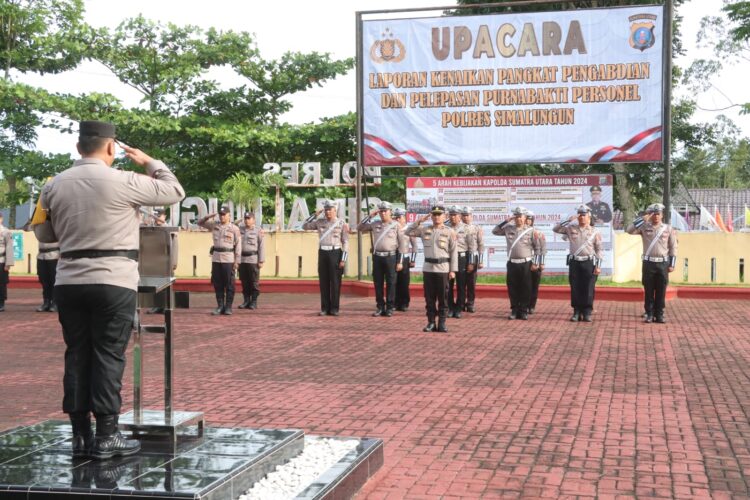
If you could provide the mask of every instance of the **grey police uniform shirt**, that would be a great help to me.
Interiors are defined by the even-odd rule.
[[[9,267],[14,265],[13,242],[11,230],[0,224],[0,265]]]
[[[447,262],[433,263],[425,261],[422,268],[423,272],[445,273],[458,271],[458,265],[457,238],[455,233],[451,228],[444,226],[437,228],[430,226],[420,226],[416,222],[406,227],[405,235],[416,237],[422,239],[423,250],[425,259],[447,259]]]
[[[467,228],[467,236],[471,241],[470,245],[474,248],[475,256],[474,262],[478,263],[483,261],[484,252],[485,248],[484,243],[484,236],[483,229],[481,226],[474,224],[466,224]]]
[[[327,218],[317,219],[312,219],[313,215],[302,226],[304,230],[314,230],[318,232],[319,238],[319,247],[336,248],[340,248],[343,252],[348,253],[348,246],[349,228],[348,224],[341,219],[335,218],[329,221]],[[332,226],[332,230],[328,231]]]
[[[672,268],[675,264],[678,244],[676,231],[669,225],[663,224],[655,225],[645,221],[639,217],[632,224],[627,227],[626,232],[634,235],[638,234],[642,237],[643,249],[643,253],[646,257],[667,258]],[[650,243],[658,236],[658,240],[652,247]],[[645,254],[650,245],[651,251],[646,255]]]
[[[241,244],[241,236],[239,228],[233,223],[229,222],[222,224],[212,219],[205,218],[198,220],[198,225],[212,232],[212,245],[214,249],[212,256],[212,262],[219,263],[240,263],[242,245]],[[231,251],[216,251],[216,249],[231,249]]]
[[[368,215],[357,227],[358,231],[363,232],[372,232],[373,238],[374,252],[395,252],[403,256],[408,251],[408,240],[401,229],[397,221],[392,221],[386,224],[381,220],[371,221]]]
[[[494,235],[503,235],[506,237],[507,251],[509,251],[508,260],[523,259],[534,259],[537,264],[542,263],[540,252],[541,246],[533,228],[525,225],[519,229],[515,224],[504,221],[497,225],[492,231]],[[513,243],[520,237],[519,243]]]
[[[573,224],[570,220],[564,220],[553,226],[552,231],[558,234],[566,235],[569,243],[569,254],[574,255],[580,258],[589,257],[595,257],[595,265],[599,268],[603,257],[603,249],[601,233],[593,226],[589,225],[582,227],[577,224]]]
[[[80,250],[139,250],[140,206],[169,205],[179,202],[186,194],[177,179],[162,161],[154,160],[145,164],[146,175],[130,171],[121,171],[107,166],[101,159],[85,158],[74,162],[73,167],[56,176],[44,186],[40,199],[41,207],[48,211],[48,221],[33,227],[38,241],[49,242],[59,241],[61,253]],[[92,258],[66,259],[61,257],[57,265],[56,285],[102,284],[118,286],[138,291],[138,262],[123,256]]]
[[[473,264],[473,258],[476,252],[476,240],[473,234],[471,227],[463,222],[459,222],[455,227],[448,225],[453,230],[456,235],[457,241],[457,252],[460,253],[470,252],[472,257],[471,261]]]
[[[535,252],[535,256],[539,256],[542,258],[535,258],[535,261],[540,264],[544,264],[547,252],[547,244],[545,234],[538,230],[533,226],[529,226],[533,228],[534,237],[538,240],[538,247]]]
[[[416,255],[418,252],[418,238],[412,236],[408,236],[406,233],[407,225],[400,226],[400,230],[403,235],[407,243],[405,257],[407,257],[414,261],[416,260]]]
[[[242,254],[249,253],[254,253],[254,255],[241,255],[241,264],[256,264],[265,262],[265,243],[264,232],[258,225],[248,228],[243,224],[240,228],[241,240],[241,250]]]
[[[38,249],[37,260],[55,260],[59,259],[60,255],[59,246],[59,242],[53,242],[49,243],[43,242],[38,242]]]

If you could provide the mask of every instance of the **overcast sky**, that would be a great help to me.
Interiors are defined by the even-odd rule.
[[[419,0],[363,0],[331,1],[287,0],[283,2],[254,2],[235,0],[131,0],[125,1],[85,0],[87,22],[95,26],[115,27],[124,19],[142,14],[149,19],[181,25],[187,24],[254,33],[262,58],[275,58],[288,51],[329,52],[335,58],[353,57],[355,53],[355,11],[427,7],[451,5],[451,1]],[[282,118],[291,123],[315,122],[319,117],[332,116],[356,110],[354,70],[346,76],[326,83],[323,88],[316,88],[293,97],[294,109]],[[47,76],[42,79],[28,75],[22,80],[57,91],[77,94],[90,91],[109,92],[123,99],[127,105],[136,105],[140,97],[138,93],[122,84],[103,67],[93,63],[87,63],[73,74]],[[747,73],[736,67],[714,78],[716,88],[698,97],[699,106],[708,109],[724,108],[731,104],[728,98],[737,103],[750,102],[750,87],[746,84]],[[683,39],[689,55],[674,61],[685,68],[693,58],[711,56],[695,49],[695,39],[702,16],[719,14],[722,0],[692,0],[681,6],[680,13],[684,16]],[[74,138],[47,131],[41,134],[38,146],[45,151],[75,154]],[[740,117],[735,109],[723,111],[742,127],[745,135],[750,136],[750,116]],[[695,116],[702,121],[712,121],[717,112],[700,112]],[[440,15],[436,12],[419,15]]]

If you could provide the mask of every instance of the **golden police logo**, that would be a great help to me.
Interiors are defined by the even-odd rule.
[[[642,52],[655,44],[655,22],[658,16],[651,14],[638,14],[628,17],[631,24],[629,42],[631,47]]]
[[[383,38],[374,42],[371,47],[370,52],[371,59],[376,63],[385,63],[390,62],[397,63],[402,61],[406,55],[406,49],[402,42],[394,36],[390,29],[386,28],[382,34]]]

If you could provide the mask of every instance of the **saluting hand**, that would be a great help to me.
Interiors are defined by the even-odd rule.
[[[144,166],[150,162],[154,159],[142,151],[136,148],[131,147],[120,143],[121,146],[125,152],[127,158],[131,160],[134,163],[140,166]]]
[[[426,214],[420,218],[419,221],[420,223],[423,222],[427,221],[430,217],[430,214]]]

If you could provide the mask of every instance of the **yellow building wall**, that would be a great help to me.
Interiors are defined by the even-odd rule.
[[[670,278],[671,283],[711,283],[711,259],[716,258],[716,283],[731,284],[740,284],[740,259],[750,266],[750,233],[696,233],[679,233],[677,268]],[[288,278],[317,276],[317,234],[308,232],[266,233],[266,262],[260,274],[264,277],[281,277]],[[211,268],[211,259],[208,252],[211,245],[210,233],[204,232],[195,232],[181,231],[179,237],[179,257],[176,275],[180,277],[209,277]],[[642,244],[640,237],[618,232],[615,236],[615,266],[613,282],[640,281]],[[24,261],[15,263],[10,274],[36,273],[36,259],[38,244],[32,232],[22,232],[24,243]],[[357,234],[352,232],[349,239],[349,257],[345,271],[346,276],[357,277]],[[370,255],[370,237],[363,237],[363,274],[368,270],[367,259]],[[278,256],[278,274],[276,267],[276,256]],[[687,258],[687,270],[684,264]]]

